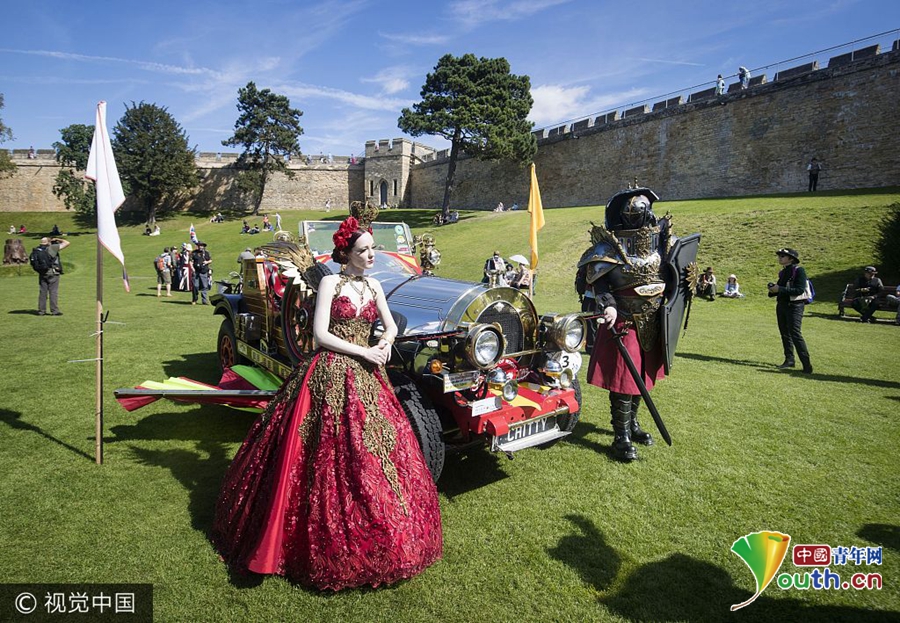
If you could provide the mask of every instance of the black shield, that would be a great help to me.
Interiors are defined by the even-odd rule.
[[[697,273],[696,260],[701,234],[695,233],[688,236],[676,239],[666,257],[664,275],[666,286],[665,296],[666,302],[663,309],[662,320],[663,324],[662,337],[665,356],[664,366],[666,375],[669,375],[679,336],[696,287]]]

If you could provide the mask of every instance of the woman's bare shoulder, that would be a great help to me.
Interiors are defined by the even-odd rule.
[[[378,292],[383,291],[380,282],[375,277],[366,276],[366,282]]]

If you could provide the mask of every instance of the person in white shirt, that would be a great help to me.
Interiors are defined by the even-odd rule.
[[[729,298],[742,298],[745,296],[740,291],[736,275],[732,274],[728,276],[722,296]]]

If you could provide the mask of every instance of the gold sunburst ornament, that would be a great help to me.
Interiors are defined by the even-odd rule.
[[[294,237],[292,233],[288,231],[284,230],[280,230],[273,235],[273,240],[277,242],[294,242]]]
[[[282,274],[297,283],[303,282],[303,273],[315,264],[315,259],[305,240],[301,238],[301,244],[289,241],[276,241],[262,245],[261,250],[269,260],[278,264]]]
[[[699,282],[700,271],[696,262],[692,262],[687,266],[685,268],[685,280],[688,287],[688,295],[689,297],[693,296],[696,291],[697,286]]]

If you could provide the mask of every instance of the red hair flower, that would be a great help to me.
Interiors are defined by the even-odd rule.
[[[350,216],[342,222],[338,230],[333,235],[333,242],[336,249],[343,250],[349,246],[349,241],[352,236],[358,229],[358,222],[356,218],[352,216]]]

